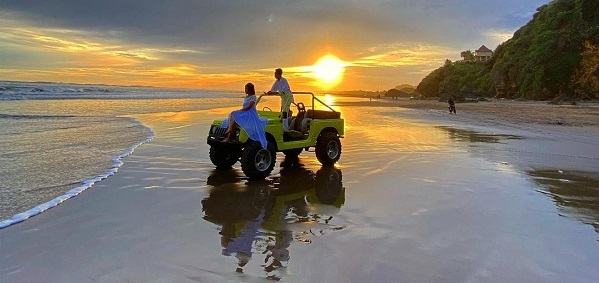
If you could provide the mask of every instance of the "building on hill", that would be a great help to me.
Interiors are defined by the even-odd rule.
[[[484,45],[482,45],[479,49],[475,50],[474,59],[475,62],[485,62],[489,61],[492,57],[493,55],[493,51],[488,48]]]

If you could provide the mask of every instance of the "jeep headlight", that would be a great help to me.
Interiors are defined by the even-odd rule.
[[[235,132],[235,136],[237,140],[238,139],[240,135],[240,130],[238,127]]]
[[[214,125],[212,125],[210,130],[210,134],[215,134],[216,130],[218,126]]]

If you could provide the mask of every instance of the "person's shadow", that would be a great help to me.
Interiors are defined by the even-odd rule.
[[[344,228],[330,223],[335,213],[341,208],[345,200],[341,170],[333,167],[323,167],[315,172],[298,163],[292,163],[280,170],[280,175],[263,181],[247,182],[237,170],[226,171],[214,170],[206,182],[210,187],[209,195],[201,201],[205,219],[220,226],[222,254],[226,256],[235,256],[238,260],[236,271],[242,273],[252,256],[259,255],[264,258],[261,268],[265,269],[267,278],[277,280],[283,275],[280,269],[285,267],[290,258],[288,248],[294,241],[305,243],[311,242],[306,235],[322,234]]]

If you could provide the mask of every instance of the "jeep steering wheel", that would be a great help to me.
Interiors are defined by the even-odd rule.
[[[267,106],[265,106],[264,108],[263,106],[263,110],[264,112],[266,108],[267,109],[271,112],[273,112],[273,110]]]

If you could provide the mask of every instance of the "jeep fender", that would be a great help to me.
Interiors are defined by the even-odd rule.
[[[320,131],[320,132],[318,136],[320,137],[323,134],[327,132],[331,132],[337,135],[339,135],[338,130],[336,128],[332,127],[326,127],[324,128]]]

